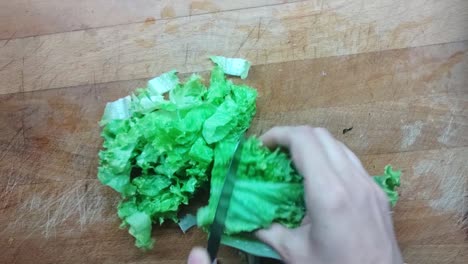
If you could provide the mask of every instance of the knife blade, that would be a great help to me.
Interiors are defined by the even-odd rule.
[[[235,150],[233,157],[231,160],[227,174],[222,187],[220,198],[217,206],[213,223],[210,227],[210,231],[209,235],[207,249],[212,263],[216,258],[224,228],[226,216],[228,211],[233,189],[234,187],[237,170],[239,164],[242,151],[243,144],[245,140],[245,136],[241,136],[241,138],[237,144]]]

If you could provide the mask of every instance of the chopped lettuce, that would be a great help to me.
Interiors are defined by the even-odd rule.
[[[113,120],[122,120],[130,118],[132,114],[130,108],[131,100],[130,96],[126,96],[126,97],[121,98],[113,102],[107,103],[101,122],[101,125],[105,125],[109,122]]]
[[[387,165],[384,170],[384,174],[382,175],[377,176],[373,177],[374,181],[378,184],[387,195],[388,198],[392,206],[395,206],[398,199],[398,193],[396,189],[396,188],[400,186],[400,181],[401,171],[394,171],[390,165]]]
[[[251,65],[249,61],[243,59],[237,58],[229,58],[218,56],[213,56],[209,58],[222,69],[224,73],[235,76],[238,76],[242,78],[240,79],[245,79],[247,76]]]
[[[199,187],[208,183],[209,169],[213,161],[218,143],[227,139],[238,138],[249,127],[256,110],[255,104],[257,93],[255,89],[244,85],[237,85],[226,79],[223,70],[218,66],[214,66],[211,76],[209,89],[205,85],[201,77],[195,73],[185,83],[181,83],[175,71],[170,71],[150,80],[145,89],[139,89],[133,94],[107,104],[101,123],[104,149],[99,153],[100,163],[98,170],[98,180],[120,193],[122,199],[118,206],[118,214],[122,221],[122,227],[128,227],[131,235],[135,237],[137,247],[150,248],[154,245],[151,236],[152,223],[162,223],[167,220],[178,222],[177,212],[182,204],[187,204]],[[228,61],[221,66],[230,68]]]
[[[147,91],[151,94],[154,95],[161,95],[173,89],[178,85],[179,81],[179,79],[177,75],[175,70],[172,70],[161,75],[148,81]]]

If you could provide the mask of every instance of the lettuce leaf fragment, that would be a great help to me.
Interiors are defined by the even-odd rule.
[[[249,61],[243,59],[237,58],[229,58],[218,56],[213,56],[209,58],[222,69],[225,74],[241,77],[241,79],[245,79],[247,76],[251,65]]]
[[[130,96],[126,96],[126,97],[121,98],[113,102],[107,103],[103,116],[100,123],[101,125],[105,125],[109,122],[113,120],[124,120],[130,118],[132,114],[130,108],[131,100]]]
[[[179,77],[175,74],[178,73],[174,70],[172,70],[161,75],[148,81],[148,85],[147,88],[149,93],[153,95],[161,95],[175,88],[179,82]]]
[[[387,165],[384,170],[384,174],[383,175],[375,176],[373,178],[375,182],[379,185],[386,194],[393,208],[393,206],[395,206],[398,199],[399,198],[398,193],[396,189],[400,186],[400,182],[401,172],[400,170],[396,171],[394,171],[390,165]]]

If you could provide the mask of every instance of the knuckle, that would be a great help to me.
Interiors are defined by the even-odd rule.
[[[331,136],[331,135],[327,129],[320,127],[314,127],[307,125],[302,125],[304,126],[300,126],[296,127],[296,132],[304,136],[308,136],[309,137],[313,135],[318,136],[316,135],[320,136],[324,135],[327,136]]]
[[[330,211],[340,211],[348,206],[349,199],[348,194],[344,188],[342,187],[335,187],[326,195],[321,203],[325,210]]]
[[[274,134],[277,134],[283,130],[285,128],[278,126],[276,126],[272,128],[267,132]]]
[[[329,131],[325,128],[321,127],[317,127],[313,129],[315,130],[315,131],[319,133],[324,133],[329,134]]]
[[[311,134],[314,130],[314,128],[308,125],[302,125],[304,126],[300,126],[296,127],[296,129],[299,133],[306,134]]]
[[[300,127],[296,127],[293,132],[294,132],[294,138],[297,139],[298,142],[308,142],[309,140],[313,135],[313,128],[309,126],[298,126]]]
[[[333,137],[331,133],[326,128],[318,127],[319,128],[315,128],[315,133],[321,137],[325,139],[333,139]]]

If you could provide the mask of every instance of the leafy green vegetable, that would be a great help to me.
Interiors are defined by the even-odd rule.
[[[107,104],[101,121],[101,125],[106,125],[109,121],[113,120],[118,119],[122,120],[130,118],[131,114],[130,107],[131,100],[130,96],[126,96],[115,101]]]
[[[150,94],[157,95],[161,95],[173,89],[178,85],[179,81],[179,79],[177,75],[175,70],[172,70],[148,81],[148,91]]]
[[[195,216],[191,214],[188,214],[181,218],[178,224],[183,233],[184,233],[188,232],[186,231],[193,227],[196,226],[196,218]]]
[[[384,174],[382,175],[373,177],[374,181],[382,188],[387,195],[388,198],[392,206],[396,206],[395,205],[398,199],[398,193],[396,189],[396,188],[400,186],[400,181],[401,171],[394,171],[390,165],[387,165],[384,170]]]
[[[99,153],[100,163],[98,171],[98,179],[104,184],[119,192],[122,198],[118,206],[118,214],[122,221],[122,227],[128,227],[131,235],[135,237],[137,247],[150,248],[154,245],[151,236],[152,223],[156,222],[161,224],[167,220],[178,221],[177,214],[181,204],[187,204],[199,187],[208,183],[209,168],[213,161],[218,144],[227,139],[237,139],[248,128],[255,113],[256,90],[244,85],[236,85],[226,79],[223,70],[218,66],[214,66],[211,76],[209,89],[205,86],[201,77],[195,73],[184,83],[180,83],[175,71],[170,71],[149,81],[146,89],[139,89],[133,94],[107,104],[101,123],[104,149]],[[238,59],[228,59],[221,66],[230,69],[234,75],[236,70],[242,70]],[[249,69],[242,69],[243,77]],[[230,62],[235,63],[234,67],[230,67]]]
[[[241,234],[243,235],[228,236],[226,235],[222,237],[221,243],[228,246],[236,248],[245,252],[253,255],[258,256],[281,260],[281,259],[277,252],[269,246],[258,240],[251,234]]]
[[[270,226],[272,222],[277,222],[290,227],[297,226],[304,215],[304,207],[302,178],[294,169],[286,154],[278,150],[273,152],[262,146],[259,140],[253,137],[244,143],[233,192],[225,224],[225,234],[237,234],[243,232],[249,232]],[[200,209],[197,214],[198,225],[206,229],[210,226],[213,220],[223,183],[228,169],[228,165],[236,145],[236,140],[226,139],[215,147],[215,159],[212,174],[209,205]]]
[[[251,65],[249,61],[243,59],[237,58],[227,58],[219,56],[213,56],[209,58],[222,69],[224,73],[235,76],[238,76],[242,78],[240,79],[245,79],[247,76]]]
[[[212,223],[226,173],[237,143],[250,124],[256,111],[257,91],[248,86],[235,84],[225,78],[225,73],[246,78],[250,65],[247,60],[213,56],[212,61],[217,64],[211,72],[209,88],[205,86],[201,77],[195,73],[184,83],[180,82],[175,70],[163,74],[149,81],[146,88],[139,89],[133,94],[107,104],[101,121],[103,142],[103,149],[99,154],[98,180],[120,193],[122,199],[118,206],[118,215],[122,220],[121,228],[129,228],[129,233],[135,237],[137,247],[148,249],[154,245],[151,233],[153,223],[161,224],[167,220],[178,222],[178,212],[181,204],[187,204],[197,190],[208,183],[209,169],[212,165],[210,196],[208,206],[199,209],[196,220],[199,226],[206,230]],[[288,155],[278,150],[271,151],[263,146],[257,138],[252,137],[245,142],[225,226],[225,233],[221,242],[256,255],[278,258],[276,252],[253,237],[250,232],[260,228],[265,228],[276,222],[293,228],[299,225],[305,213],[302,178],[292,166]],[[384,175],[373,177],[387,194],[393,206],[399,196],[396,190],[400,182],[400,173],[387,166]],[[186,230],[194,222],[194,216],[183,218],[181,225]]]
[[[130,228],[129,229],[129,233],[135,237],[137,242],[135,243],[139,247],[145,247],[152,246],[154,242],[151,238],[151,232],[152,224],[151,219],[149,215],[143,212],[136,212],[126,217],[125,221],[129,224]]]
[[[251,137],[244,143],[234,188],[225,224],[223,243],[230,246],[243,250],[255,255],[273,258],[278,258],[277,254],[268,246],[260,242],[248,234],[255,230],[268,227],[274,222],[280,223],[291,228],[298,226],[305,214],[304,197],[302,178],[293,167],[288,156],[279,150],[271,151],[262,145],[258,139]],[[234,151],[236,141],[227,138],[216,146],[214,165],[212,172],[210,197],[208,206],[199,209],[197,216],[197,224],[207,231],[213,221],[224,180],[227,174],[228,165]],[[388,195],[390,202],[394,205],[398,197],[396,189],[400,180],[400,172],[393,171],[390,166],[386,166],[384,175],[374,177],[374,179]]]

